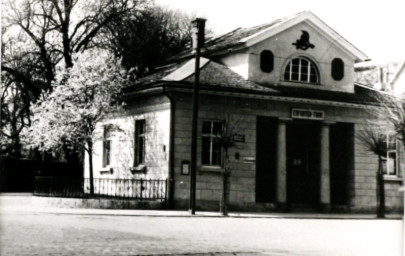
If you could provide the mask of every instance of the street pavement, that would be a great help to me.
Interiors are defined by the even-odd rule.
[[[376,255],[402,256],[403,238],[403,219],[390,219],[380,220],[367,215],[344,215],[340,218],[333,215],[304,215],[304,219],[298,215],[234,214],[229,217],[220,217],[218,213],[197,212],[197,216],[190,216],[187,212],[179,211],[106,210],[86,209],[59,209],[40,207],[31,204],[31,196],[0,196],[0,225],[0,256],[19,255],[162,255],[270,255],[280,256],[289,255],[311,256],[326,255]]]

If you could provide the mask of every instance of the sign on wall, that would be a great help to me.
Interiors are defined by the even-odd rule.
[[[320,110],[316,110],[304,109],[293,108],[291,111],[291,117],[297,119],[317,120],[324,120],[325,116],[325,112]]]
[[[233,141],[236,142],[244,143],[245,141],[245,135],[238,134],[234,134],[236,135],[233,135]]]
[[[190,161],[186,160],[183,160],[181,163],[181,174],[184,175],[190,175]]]

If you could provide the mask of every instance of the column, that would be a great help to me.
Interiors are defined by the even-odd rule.
[[[287,209],[287,180],[286,159],[287,161],[286,154],[286,147],[287,149],[286,142],[286,122],[289,120],[280,118],[278,122],[277,148],[277,166],[276,189],[276,199],[278,208],[283,211]]]
[[[330,210],[330,204],[331,200],[330,193],[330,144],[329,135],[330,131],[329,127],[332,123],[328,122],[324,122],[321,127],[320,146],[320,205],[321,211],[326,212]]]

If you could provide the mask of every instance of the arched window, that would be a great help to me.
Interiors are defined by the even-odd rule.
[[[344,63],[342,59],[338,58],[334,58],[331,64],[331,74],[333,79],[338,81],[342,79],[344,76]]]
[[[303,57],[298,57],[289,61],[289,62],[286,67],[284,74],[284,80],[286,81],[290,81],[308,83],[316,84],[319,83],[319,73],[317,68],[313,61],[307,58]]]
[[[269,50],[265,50],[261,52],[260,57],[260,67],[263,72],[270,73],[273,69],[274,58],[273,53]]]

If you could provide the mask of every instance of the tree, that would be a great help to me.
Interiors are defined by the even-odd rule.
[[[57,67],[72,68],[74,63],[73,53],[82,52],[95,47],[95,38],[100,34],[101,30],[113,22],[117,23],[126,17],[136,13],[147,5],[148,1],[138,0],[24,0],[19,1],[7,0],[3,3],[2,14],[2,66],[1,130],[2,142],[8,142],[9,146],[5,148],[6,152],[18,152],[20,147],[20,133],[24,128],[29,126],[31,117],[30,108],[31,104],[36,102],[42,91],[52,89]]]
[[[378,156],[378,170],[376,175],[377,179],[377,204],[378,206],[377,211],[377,215],[380,219],[385,217],[385,189],[383,175],[383,168],[384,160],[383,160],[386,156],[387,149],[386,134],[386,129],[380,125],[370,124],[364,129],[359,132],[357,138],[362,145],[369,151],[373,153]]]
[[[154,5],[153,1],[141,0],[24,0],[18,1],[6,0],[2,10],[2,83],[3,91],[1,101],[1,140],[8,143],[3,152],[18,152],[21,147],[19,135],[22,130],[30,125],[31,114],[30,109],[31,104],[37,101],[43,90],[51,90],[57,67],[72,68],[75,63],[73,54],[95,48],[106,49],[122,60],[123,64],[128,70],[134,68],[138,77],[146,74],[159,62],[183,49],[190,41],[190,25],[191,17],[178,11],[170,11]],[[66,147],[66,156],[70,155]]]
[[[137,13],[124,19],[118,19],[104,27],[102,34],[98,37],[97,45],[112,52],[117,58],[122,58],[124,67],[128,68],[133,68],[137,77],[141,77],[152,71],[157,64],[161,64],[164,60],[178,53],[191,43],[191,22],[195,16],[183,13],[179,11],[166,9],[158,6],[152,5]]]
[[[121,89],[129,84],[129,75],[127,71],[123,69],[118,61],[110,56],[96,51],[89,51],[85,54],[79,54],[77,58],[72,58],[77,62],[72,68],[60,71],[57,75],[57,80],[52,84],[53,90],[49,92],[43,93],[41,97],[36,104],[32,106],[33,117],[32,124],[27,133],[27,138],[31,145],[35,146],[41,149],[56,152],[66,146],[73,150],[83,150],[88,153],[89,157],[90,177],[90,193],[94,194],[92,152],[94,140],[101,136],[95,133],[97,125],[109,115],[121,110],[122,105],[120,99]]]
[[[222,174],[222,184],[223,182],[222,190],[222,194],[220,206],[220,211],[224,216],[228,216],[229,194],[230,185],[229,183],[229,179],[231,171],[229,164],[229,149],[235,146],[235,137],[237,133],[239,127],[240,119],[236,119],[232,116],[228,114],[225,114],[224,117],[223,125],[221,133],[216,135],[215,139],[221,146],[223,150],[224,160],[223,166],[224,170]]]
[[[385,92],[377,92],[374,97],[374,101],[377,102],[377,106],[370,107],[370,114],[379,121],[377,127],[369,126],[361,137],[360,140],[364,141],[366,146],[373,152],[379,156],[379,172],[378,184],[380,193],[379,194],[380,209],[378,214],[380,217],[384,217],[385,213],[384,185],[382,169],[382,160],[381,156],[386,156],[387,147],[386,140],[381,137],[381,134],[385,135],[389,134],[395,136],[395,138],[399,140],[404,148],[405,150],[405,99],[402,97],[398,97]],[[381,133],[378,136],[377,133]]]

